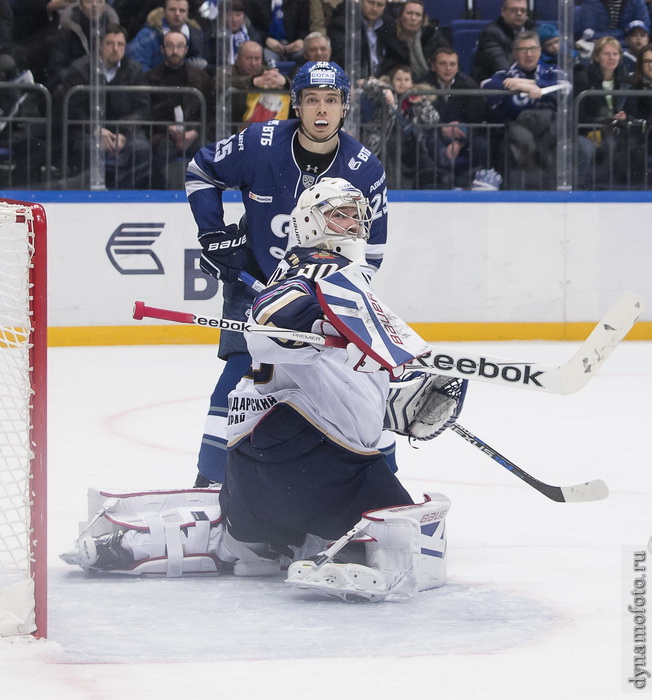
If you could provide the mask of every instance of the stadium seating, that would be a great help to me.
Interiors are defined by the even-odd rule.
[[[450,29],[451,43],[459,55],[460,69],[462,72],[470,75],[472,71],[478,36],[483,27],[489,22],[485,19],[481,20],[469,20],[463,19],[451,21]]]
[[[453,20],[458,20],[464,18],[467,4],[466,0],[424,0],[424,6],[426,13],[431,20],[437,20],[441,27],[448,27]]]

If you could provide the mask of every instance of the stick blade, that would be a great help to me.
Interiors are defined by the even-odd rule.
[[[620,296],[596,326],[590,335],[570,361],[561,367],[558,372],[559,382],[556,393],[567,394],[574,393],[583,387],[589,382],[618,344],[627,334],[635,324],[644,309],[643,300],[635,293],[627,291]]]
[[[609,490],[605,482],[600,479],[595,480],[572,486],[561,487],[561,489],[565,502],[586,502],[606,499],[609,494]]]

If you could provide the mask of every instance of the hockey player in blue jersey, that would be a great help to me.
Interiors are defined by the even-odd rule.
[[[289,218],[300,194],[323,177],[343,177],[360,189],[370,202],[372,217],[370,233],[365,252],[366,261],[372,270],[381,264],[387,233],[386,175],[379,160],[356,140],[341,130],[350,100],[350,80],[336,63],[310,62],[300,68],[292,83],[291,96],[298,119],[252,124],[243,132],[202,148],[188,166],[186,187],[189,203],[198,227],[198,237],[202,248],[200,268],[223,282],[224,316],[242,319],[254,293],[239,277],[242,271],[265,282],[286,252]],[[224,332],[221,337],[219,356],[227,362],[213,393],[199,455],[197,486],[222,481],[226,455],[225,429],[228,393],[249,368],[250,359],[242,337],[238,334]],[[241,189],[245,215],[239,224],[225,222],[221,193],[228,188]]]

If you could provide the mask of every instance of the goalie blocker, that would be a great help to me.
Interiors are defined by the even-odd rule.
[[[135,575],[152,574],[173,577],[188,575],[233,573],[242,576],[274,575],[289,567],[286,581],[292,586],[348,601],[366,600],[371,601],[411,599],[420,591],[443,586],[446,580],[446,542],[445,519],[451,502],[441,494],[426,494],[424,503],[392,507],[366,512],[354,530],[357,534],[353,540],[364,544],[364,563],[338,563],[326,557],[324,563],[315,563],[327,543],[323,540],[309,535],[301,548],[293,548],[293,559],[272,551],[267,544],[238,542],[231,537],[222,524],[218,489],[195,489],[130,493],[115,493],[90,489],[88,493],[89,520],[80,524],[80,535],[72,549],[60,557],[67,563],[80,566],[85,572]]]

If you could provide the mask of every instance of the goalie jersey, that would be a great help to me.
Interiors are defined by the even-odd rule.
[[[385,173],[379,159],[346,132],[339,131],[339,145],[328,168],[318,176],[301,170],[294,157],[293,144],[299,125],[299,120],[273,121],[253,124],[239,134],[206,146],[199,151],[189,165],[186,181],[188,200],[201,234],[225,227],[222,192],[230,188],[241,189],[247,219],[248,243],[266,280],[286,254],[290,215],[301,193],[323,177],[342,177],[359,189],[369,200],[373,218],[366,250],[367,263],[377,268],[381,265],[387,235],[387,193]],[[279,172],[285,176],[280,181]]]
[[[382,430],[389,384],[389,373],[381,371],[372,373],[357,372],[345,364],[347,353],[345,349],[315,347],[309,344],[270,338],[257,333],[247,333],[247,343],[252,359],[252,369],[229,395],[227,438],[230,447],[237,445],[273,407],[280,403],[288,404],[331,441],[357,453],[376,453]],[[348,259],[336,253],[313,248],[291,250],[279,267],[274,283],[257,297],[252,307],[251,320],[255,323],[310,332],[315,321],[323,319],[323,313],[316,296],[315,280],[351,263]]]

